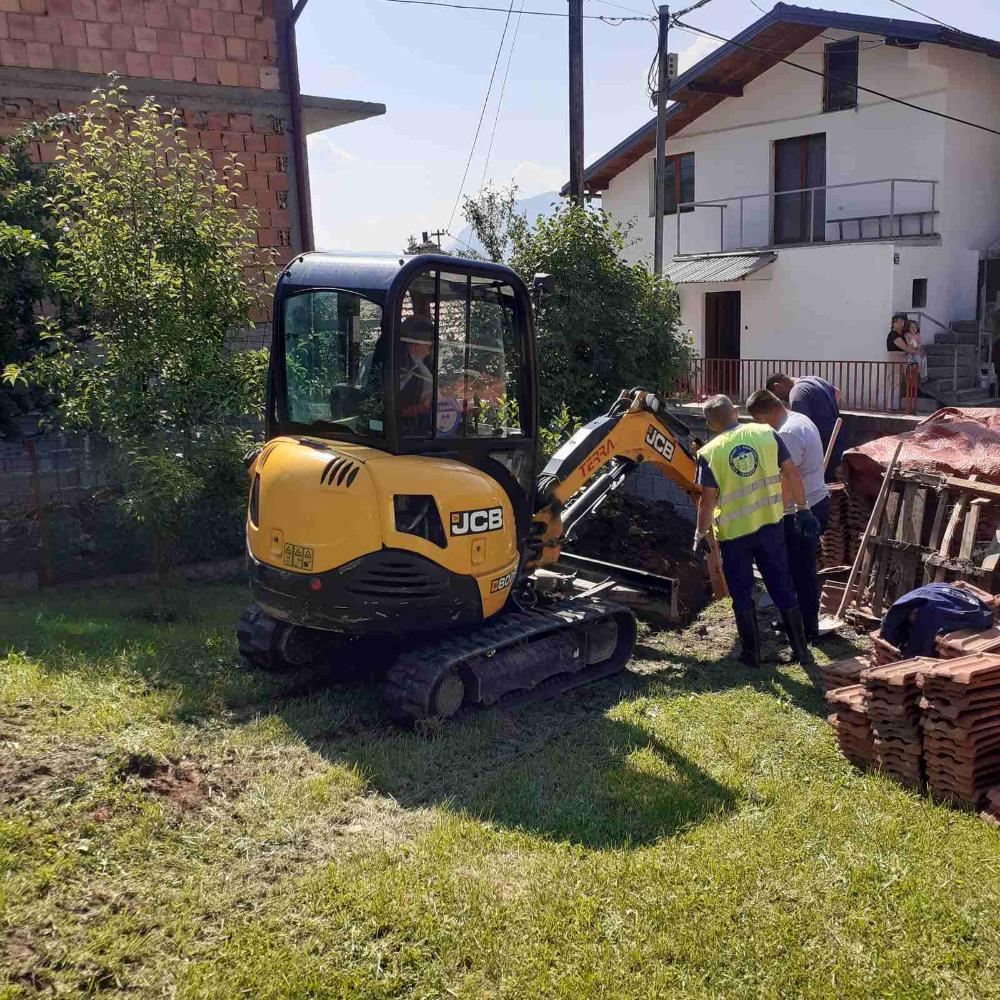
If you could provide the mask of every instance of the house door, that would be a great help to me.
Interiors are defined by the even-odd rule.
[[[705,389],[708,394],[724,393],[738,399],[740,393],[740,362],[741,300],[739,291],[705,292]]]
[[[778,140],[774,146],[774,244],[820,242],[825,240],[826,190],[805,190],[825,187],[826,181],[826,162],[825,133]]]

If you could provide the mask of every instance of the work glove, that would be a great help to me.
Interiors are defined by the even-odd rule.
[[[706,533],[696,531],[692,550],[695,558],[698,562],[702,562],[706,559],[710,549],[710,544]]]
[[[797,511],[795,515],[795,530],[804,541],[812,541],[820,537],[821,531],[821,526],[818,520],[808,508],[804,508]]]

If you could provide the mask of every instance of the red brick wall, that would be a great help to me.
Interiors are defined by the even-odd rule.
[[[199,146],[210,153],[217,168],[223,168],[228,153],[234,153],[243,168],[241,180],[244,187],[238,194],[241,204],[256,208],[259,218],[258,242],[260,246],[277,247],[282,264],[292,257],[292,220],[288,205],[290,182],[287,140],[284,117],[265,113],[238,113],[180,108],[191,145]],[[42,120],[57,113],[78,110],[79,102],[3,96],[0,100],[0,138],[18,130],[29,120]],[[32,155],[41,162],[52,162],[59,149],[57,143],[36,143]]]
[[[0,66],[63,70],[99,74],[115,71],[128,76],[274,90],[279,89],[273,0],[27,0],[0,0]]]

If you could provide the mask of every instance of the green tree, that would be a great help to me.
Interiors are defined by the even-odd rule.
[[[182,519],[205,491],[218,462],[229,463],[248,442],[240,420],[261,411],[266,352],[234,350],[233,334],[250,326],[269,286],[274,254],[256,247],[256,214],[237,205],[238,167],[234,159],[217,172],[205,150],[189,148],[179,117],[149,99],[130,109],[125,88],[113,79],[80,114],[78,135],[64,140],[51,207],[60,233],[51,279],[62,298],[88,304],[87,322],[70,328],[51,315],[40,320],[44,345],[27,363],[7,365],[5,380],[42,386],[57,398],[57,422],[66,429],[94,431],[108,439],[120,464],[126,510],[150,531],[153,564],[161,583],[166,577]]]
[[[542,415],[546,421],[558,415],[565,403],[570,413],[589,417],[608,408],[621,390],[639,386],[664,393],[690,357],[690,345],[678,334],[679,302],[674,287],[641,264],[629,264],[624,258],[629,230],[603,212],[567,204],[561,205],[551,217],[539,217],[533,226],[514,227],[509,263],[528,282],[536,272],[549,273],[555,278],[555,290],[541,299],[537,311],[538,346]]]
[[[474,236],[482,245],[489,260],[500,263],[506,263],[516,240],[523,237],[528,227],[526,217],[517,207],[517,185],[512,183],[509,187],[495,188],[490,184],[474,197],[466,197],[463,202],[463,214]]]
[[[73,115],[58,115],[44,122],[30,123],[5,140],[0,150],[0,366],[20,363],[38,349],[40,332],[35,319],[43,308],[63,325],[70,325],[76,321],[76,304],[59,296],[51,281],[58,232],[50,201],[56,189],[55,171],[32,160],[29,152],[34,143],[51,141],[60,131],[74,126]],[[19,413],[39,407],[43,401],[39,392],[21,384],[0,388],[0,438],[15,433],[15,419]]]

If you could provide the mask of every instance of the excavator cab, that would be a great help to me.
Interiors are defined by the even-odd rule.
[[[504,607],[528,547],[534,498],[537,421],[537,384],[531,304],[525,284],[507,267],[437,254],[408,258],[314,254],[297,257],[280,276],[276,291],[266,411],[266,444],[252,464],[247,520],[247,548],[252,592],[261,616],[289,625],[360,635],[442,630],[479,623]],[[273,654],[268,639],[265,653],[243,652],[266,666]]]
[[[532,311],[528,291],[516,273],[503,266],[440,255],[423,255],[412,258],[310,254],[296,258],[281,277],[275,296],[274,338],[268,386],[267,436],[300,435],[372,448],[393,455],[443,456],[484,471],[502,484],[514,509],[520,547],[527,537],[534,495],[537,436],[537,382]]]

